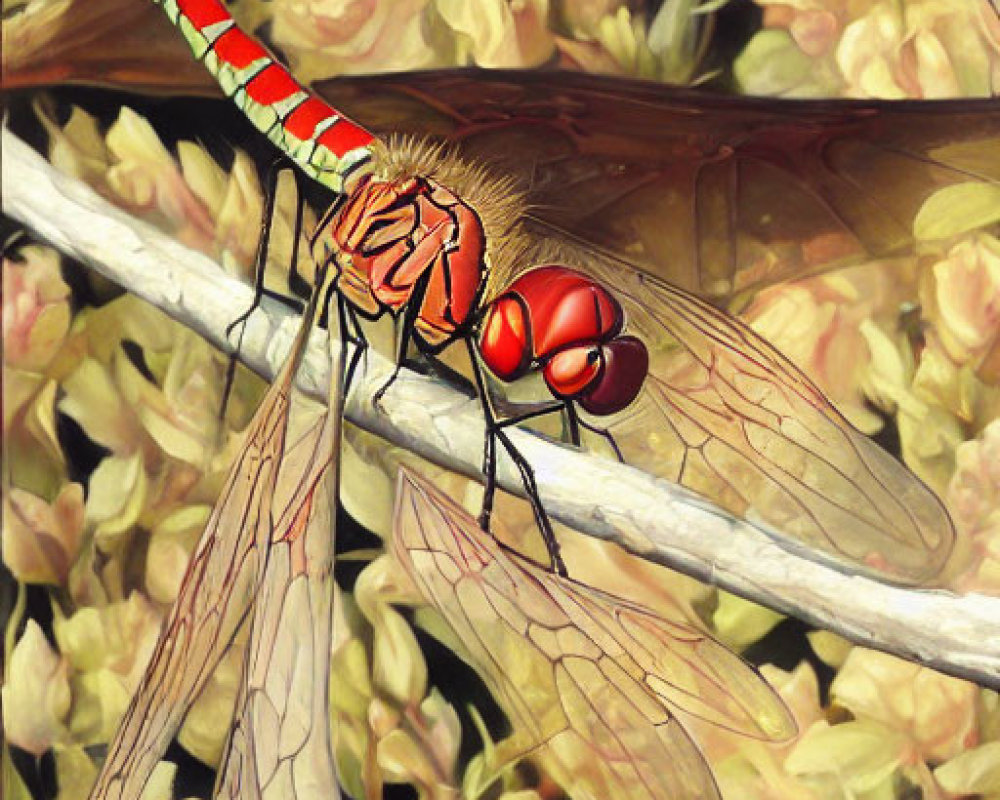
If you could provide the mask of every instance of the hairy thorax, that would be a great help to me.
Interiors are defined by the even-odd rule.
[[[414,331],[428,347],[441,347],[470,326],[484,285],[486,240],[483,226],[475,211],[444,186],[428,178],[407,176],[384,179],[364,176],[326,222],[314,246],[314,258],[330,263],[336,272],[335,285],[350,305],[365,317],[375,318],[386,312],[397,314],[411,303],[416,303]]]

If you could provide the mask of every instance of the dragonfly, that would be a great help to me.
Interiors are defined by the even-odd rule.
[[[759,514],[790,535],[863,564],[875,561],[894,579],[917,582],[934,575],[947,555],[954,535],[938,499],[906,470],[844,421],[811,382],[775,349],[713,304],[583,240],[572,218],[563,226],[527,214],[527,201],[514,184],[441,148],[409,140],[384,142],[300,84],[264,47],[238,29],[224,6],[214,0],[164,0],[160,3],[198,56],[253,124],[310,177],[336,195],[309,242],[318,271],[305,323],[288,362],[265,398],[198,547],[145,675],[105,760],[93,797],[136,796],[221,655],[244,623],[253,626],[238,717],[222,779],[225,786],[246,788],[258,760],[248,756],[264,744],[250,708],[282,707],[281,698],[267,698],[267,657],[280,636],[300,634],[315,657],[310,680],[284,684],[322,694],[323,628],[280,623],[280,611],[298,577],[317,593],[330,587],[327,572],[310,570],[302,551],[330,516],[321,510],[335,475],[332,409],[302,442],[289,449],[285,436],[294,371],[316,310],[335,294],[346,339],[362,340],[360,317],[393,314],[403,321],[398,362],[404,361],[410,345],[431,356],[460,339],[469,350],[491,436],[506,447],[501,420],[492,419],[480,358],[498,381],[527,369],[543,372],[558,404],[609,412],[599,431],[614,440],[624,460],[699,489],[733,512]],[[530,283],[537,270],[556,270],[608,304],[610,325],[597,313],[598,330],[571,361],[577,372],[562,370],[564,347],[535,347],[545,317],[526,313],[520,322],[533,336],[494,338],[506,307],[534,313],[553,297]],[[608,346],[632,365],[609,385],[613,399],[603,405],[594,399],[609,370]],[[558,574],[558,550],[525,464],[524,479]],[[267,778],[295,771],[297,748],[271,759]],[[326,743],[299,730],[299,739],[326,753],[316,786],[333,775]],[[669,433],[670,447],[656,451],[635,429]]]
[[[581,244],[573,219],[564,219],[571,233],[544,218],[539,229],[526,204],[545,201],[544,187],[522,198],[511,180],[451,155],[441,147],[410,139],[382,141],[304,87],[261,45],[240,32],[225,7],[216,0],[173,0],[162,4],[193,50],[252,123],[305,173],[340,197],[321,219],[310,241],[314,262],[328,266],[344,319],[394,314],[401,321],[397,365],[406,361],[409,346],[432,356],[457,340],[465,340],[474,370],[480,368],[474,345],[482,307],[488,307],[523,271],[552,264],[579,272],[614,295],[629,331],[649,350],[649,373],[635,401],[602,422],[601,433],[614,440],[626,462],[694,489],[733,513],[769,523],[784,534],[856,565],[870,566],[900,582],[924,582],[938,572],[953,545],[954,529],[939,499],[898,462],[850,426],[823,395],[786,357],[728,314],[608,252]],[[485,473],[490,487],[497,441],[517,465],[555,569],[565,571],[529,466],[515,450],[491,410],[481,373],[475,377],[487,424]],[[812,107],[801,121],[778,128],[770,117],[762,132],[786,144],[814,128],[830,112]],[[852,164],[875,164],[868,152],[841,146],[821,152],[823,162],[853,158]],[[764,160],[763,133],[750,132],[742,152],[744,161]],[[756,105],[739,122],[744,126],[768,116]],[[465,132],[507,126],[507,120],[493,120]],[[954,167],[950,179],[966,179],[972,170]],[[710,185],[730,177],[725,173],[700,177]],[[871,116],[859,109],[842,126]],[[744,215],[730,211],[729,232]],[[347,333],[363,344],[360,324]],[[882,197],[868,197],[868,206],[882,207]],[[733,148],[715,141],[720,157]],[[532,366],[545,370],[544,357],[536,357]],[[482,518],[489,519],[489,487]],[[693,227],[711,223],[714,210]],[[875,223],[858,227],[871,237]],[[847,247],[835,239],[827,248]],[[775,221],[756,220],[764,228]]]

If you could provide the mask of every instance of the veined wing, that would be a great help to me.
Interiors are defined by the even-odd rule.
[[[670,620],[637,605],[551,573],[501,548],[462,508],[413,473],[402,469],[397,487],[392,548],[394,554],[429,603],[443,616],[465,650],[465,656],[487,683],[512,721],[551,762],[568,792],[583,797],[625,797],[648,800],[708,800],[719,797],[711,772],[676,715],[677,711],[746,736],[777,741],[793,736],[796,727],[786,707],[760,675],[679,611]]]
[[[914,101],[787,100],[731,96],[640,81],[568,72],[453,70],[333,81],[316,86],[323,96],[378,134],[403,133],[449,141],[463,157],[491,165],[499,174],[520,179],[533,215],[588,242],[606,248],[664,280],[717,302],[777,282],[859,262],[913,252],[915,217],[925,201],[940,188],[961,183],[996,184],[1000,179],[1000,109],[994,100]]]
[[[338,463],[335,456],[340,418],[335,404],[283,459],[276,495],[291,498],[279,513],[254,606],[241,686],[237,698],[233,724],[218,774],[215,797],[335,800],[340,796],[330,741],[328,687],[330,659],[333,592],[334,518]]]
[[[949,554],[955,537],[952,522],[938,498],[902,464],[850,425],[822,394],[786,357],[741,322],[685,292],[593,253],[581,267],[616,294],[626,310],[626,328],[645,342],[650,352],[650,371],[640,397],[630,408],[609,420],[609,428],[628,463],[687,486],[738,515],[768,523],[779,531],[814,547],[902,582],[923,582],[937,574]]]
[[[284,451],[292,382],[315,311],[315,298],[308,310],[290,356],[264,398],[248,429],[246,442],[232,468],[190,562],[177,597],[166,620],[146,670],[115,735],[91,795],[96,800],[129,800],[139,797],[153,768],[160,760],[187,713],[247,616],[274,533],[272,503]]]

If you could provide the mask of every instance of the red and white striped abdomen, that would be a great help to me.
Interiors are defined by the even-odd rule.
[[[371,170],[373,135],[354,123],[300,84],[263,46],[240,30],[224,5],[218,0],[152,0],[162,6],[170,19],[182,32],[193,52],[216,78],[226,95],[232,98],[254,125],[311,177],[336,192],[343,192],[346,180]]]

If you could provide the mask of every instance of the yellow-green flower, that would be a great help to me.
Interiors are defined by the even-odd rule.
[[[426,68],[447,63],[435,50],[428,12],[431,0],[308,0],[279,0],[263,13],[273,13],[272,34],[274,42],[286,52],[298,78],[307,82],[346,73],[364,73]]]
[[[101,608],[90,607],[81,609],[67,617],[57,614],[54,624],[54,633],[59,649],[70,665],[73,705],[68,724],[76,741],[82,744],[105,743],[111,738],[146,667],[159,633],[161,615],[139,592],[133,592],[127,600],[115,602]]]
[[[835,96],[891,99],[990,96],[1000,73],[1000,23],[989,0],[755,0],[765,8],[764,29],[755,35],[733,66],[743,91],[753,94],[808,96]]]
[[[897,736],[902,737],[902,743],[897,745],[925,761],[937,763],[953,757],[975,742],[977,735],[976,711],[979,689],[973,684],[880,652],[857,647],[851,651],[831,687],[831,696],[836,704],[847,709],[858,719],[873,720],[883,724]],[[905,755],[901,749],[900,759]]]
[[[1000,420],[994,420],[976,439],[962,444],[956,452],[957,466],[947,492],[948,506],[960,534],[957,552],[955,556],[957,576],[953,583],[958,591],[977,591],[1000,595]]]
[[[935,287],[933,314],[936,332],[949,356],[958,364],[970,363],[975,368],[996,349],[1000,349],[1000,240],[986,234],[970,236],[954,245],[943,260],[937,262],[933,268]],[[995,357],[1000,360],[1000,353]]]
[[[70,570],[78,555],[84,527],[83,487],[75,482],[65,485],[51,505],[40,497],[15,487],[5,492],[3,526],[3,562],[19,581],[29,583],[66,584]]]
[[[42,755],[56,742],[65,737],[64,722],[70,710],[71,698],[67,674],[67,663],[48,643],[42,630],[34,620],[29,620],[22,636],[13,650],[6,671],[7,678],[1,691],[3,727],[7,741],[36,756]]]
[[[21,261],[3,258],[3,356],[5,365],[18,369],[38,372],[45,369],[61,346],[69,329],[70,317],[69,301],[70,289],[61,276],[59,255],[51,248],[31,245],[23,248],[17,253]]]

